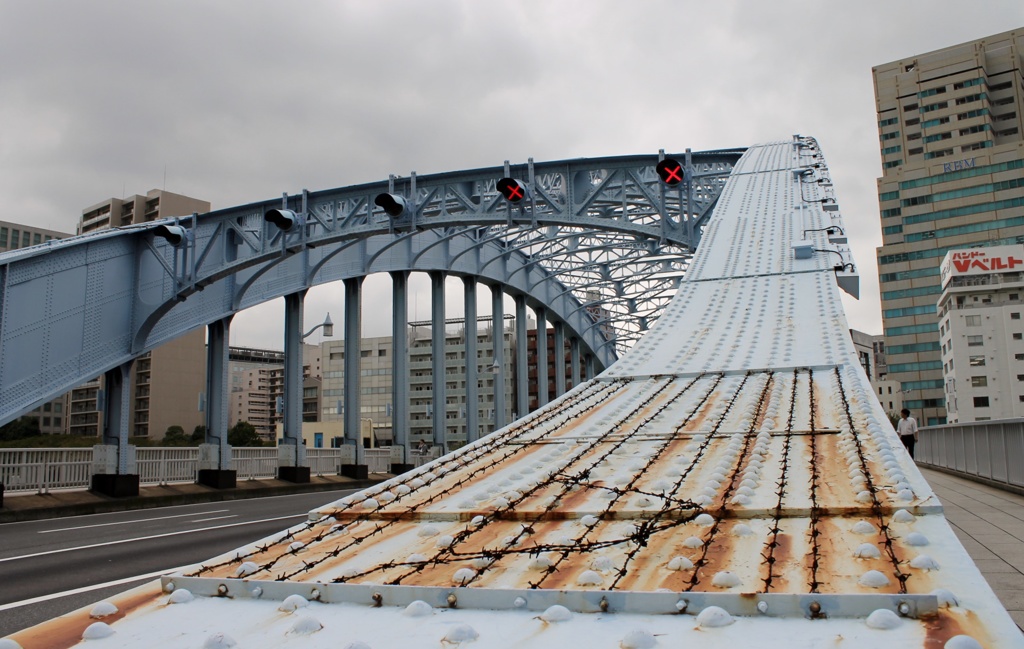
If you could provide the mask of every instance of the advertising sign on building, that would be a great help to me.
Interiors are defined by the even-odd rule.
[[[993,273],[1017,271],[1024,271],[1024,245],[1010,245],[979,248],[973,248],[950,250],[946,255],[940,267],[941,283],[944,289],[953,277],[973,275],[985,275]]]

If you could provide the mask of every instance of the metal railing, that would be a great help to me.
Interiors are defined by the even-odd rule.
[[[1024,418],[935,426],[921,429],[915,450],[916,462],[993,482],[1024,488]]]
[[[364,456],[368,469],[368,473],[389,473],[392,453],[390,447],[382,447],[384,448],[363,449]]]
[[[347,462],[351,452],[345,453],[347,449],[335,448],[307,448],[306,453],[308,466],[312,475],[320,476],[325,475],[337,475],[344,460]]]
[[[181,483],[194,482],[197,474],[199,451],[196,447],[142,447],[136,449],[137,469],[139,476],[140,484],[154,484],[163,485],[171,483]]]
[[[8,492],[35,491],[41,493],[57,489],[80,489],[89,487],[92,473],[93,448],[77,448],[75,449],[0,449],[0,481]]]
[[[93,448],[74,448],[70,449],[0,449],[0,482],[8,493],[36,492],[43,493],[53,490],[89,489],[93,470]],[[140,485],[159,485],[196,482],[199,462],[199,449],[195,447],[136,447],[136,458]],[[279,463],[279,453],[277,447],[234,447],[232,451],[231,468],[236,471],[236,480],[275,479]],[[309,448],[307,452],[307,462],[313,476],[339,475],[341,465],[351,461],[352,448],[335,448],[325,449]],[[369,473],[389,473],[392,460],[392,448],[385,447],[363,451]],[[411,462],[418,466],[435,458],[437,453],[422,455],[411,453]]]
[[[230,468],[236,471],[236,480],[272,479],[276,478],[279,461],[278,447],[233,447]]]

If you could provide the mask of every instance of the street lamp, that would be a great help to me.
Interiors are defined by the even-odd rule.
[[[323,328],[323,336],[328,337],[333,337],[333,323],[330,318],[329,312],[328,312],[323,323],[315,326],[302,336],[303,340],[309,336],[318,329]]]

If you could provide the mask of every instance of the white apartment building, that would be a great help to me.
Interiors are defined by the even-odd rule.
[[[939,330],[945,394],[949,423],[967,422],[1024,417],[1024,300],[1024,245],[1012,245],[952,250],[947,253],[941,267],[942,293],[938,303]]]

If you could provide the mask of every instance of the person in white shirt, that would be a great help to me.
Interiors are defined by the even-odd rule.
[[[901,418],[897,425],[897,432],[902,442],[907,449],[912,459],[914,458],[914,448],[915,444],[918,439],[918,427],[915,419],[910,416],[910,411],[905,408],[901,410]]]

